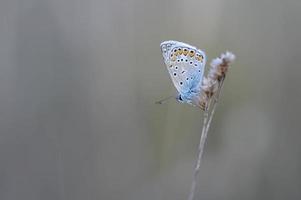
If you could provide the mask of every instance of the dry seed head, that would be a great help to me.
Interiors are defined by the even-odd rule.
[[[201,109],[201,110],[205,111],[206,110],[208,106],[207,107],[209,100],[209,99],[206,95],[202,95],[200,100],[199,105]]]
[[[234,54],[230,52],[226,52],[226,53],[221,54],[221,56],[217,58],[213,59],[210,65],[211,65],[211,67],[208,74],[208,78],[213,80],[217,80],[220,81],[226,74],[228,70],[229,66],[229,64],[235,60],[235,56]]]
[[[212,60],[210,66],[211,66],[209,70],[207,78],[204,77],[201,88],[202,90],[199,103],[202,110],[206,110],[208,106],[208,104],[212,96],[214,96],[218,89],[219,84],[220,82],[225,76],[228,70],[229,66],[229,64],[233,62],[235,60],[235,56],[234,54],[230,52],[226,52],[226,53],[221,54],[221,56]]]
[[[208,78],[204,78],[202,84],[201,88],[202,88],[201,96],[200,101],[199,103],[202,110],[205,110],[210,99],[216,92],[218,88],[218,82],[217,80],[213,80]]]
[[[215,80],[210,79],[208,78],[204,78],[203,81],[202,85],[201,88],[202,86],[202,91],[206,96],[210,98],[210,96],[211,98],[216,91],[217,91],[218,87],[218,82]]]

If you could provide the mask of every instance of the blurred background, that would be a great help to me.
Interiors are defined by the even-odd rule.
[[[162,59],[159,43],[171,39],[186,42],[205,50],[209,61],[227,50],[234,52],[237,58],[228,75],[220,102],[207,140],[197,188],[196,199],[224,200],[285,199],[301,199],[301,133],[300,128],[301,76],[301,1],[297,0],[208,0],[204,1],[154,0],[150,1],[130,0],[1,0],[0,6],[0,200],[83,200],[182,200],[188,197],[201,129],[202,112],[194,107],[171,101],[163,105],[155,105],[154,101],[176,93]]]

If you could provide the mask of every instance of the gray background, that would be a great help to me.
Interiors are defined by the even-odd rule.
[[[202,113],[193,107],[172,101],[160,107],[153,102],[175,92],[163,63],[159,47],[161,41],[171,39],[187,42],[205,50],[209,61],[226,50],[232,50],[237,56],[237,60],[230,70],[216,115],[208,139],[198,184],[197,199],[263,200],[301,199],[301,136],[300,132],[301,18],[301,0],[236,0],[198,1],[190,0],[180,1],[154,0],[150,1],[132,0],[1,0],[0,5],[0,200],[120,200],[183,200],[188,196],[201,128]]]

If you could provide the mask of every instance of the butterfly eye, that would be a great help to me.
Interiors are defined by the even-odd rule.
[[[180,82],[180,85],[184,84],[182,83],[184,82]]]

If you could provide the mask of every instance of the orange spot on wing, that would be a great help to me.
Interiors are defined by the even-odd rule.
[[[173,55],[177,56],[178,54],[178,50],[177,49],[173,49],[173,51],[172,49]]]
[[[178,53],[180,56],[183,52],[182,48],[178,48]]]
[[[203,60],[203,56],[198,54],[196,54],[196,60],[200,61],[201,63]]]
[[[194,50],[190,50],[189,52],[189,56],[192,57],[195,55],[195,51]]]

